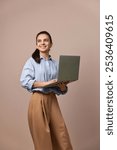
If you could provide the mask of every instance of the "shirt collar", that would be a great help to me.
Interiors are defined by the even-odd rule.
[[[44,57],[40,55],[40,60],[42,59],[46,59]],[[52,58],[50,54],[48,60],[52,60]]]

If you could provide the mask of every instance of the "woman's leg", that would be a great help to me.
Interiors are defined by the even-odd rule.
[[[51,104],[49,103],[52,101],[48,101],[48,96],[46,95],[41,94],[37,93],[34,93],[32,96],[29,106],[28,115],[29,126],[31,134],[33,139],[35,150],[55,150],[52,147],[51,137],[50,132],[49,125],[48,121],[49,123],[49,114],[48,114],[50,107]]]
[[[55,95],[53,95],[52,98],[51,110],[50,119],[50,125],[51,135],[53,146],[53,150],[73,150],[70,140],[66,126],[64,122],[64,120],[61,113],[57,99]]]

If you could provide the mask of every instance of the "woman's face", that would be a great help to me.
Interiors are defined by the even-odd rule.
[[[52,43],[51,43],[48,35],[46,34],[40,34],[37,38],[36,44],[37,50],[38,48],[40,52],[44,53],[49,52],[50,48],[52,47]]]

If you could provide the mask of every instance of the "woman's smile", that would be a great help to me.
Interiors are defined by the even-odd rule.
[[[38,36],[37,41],[37,47],[40,51],[41,52],[48,52],[50,49],[52,45],[49,38],[46,34],[42,34]]]

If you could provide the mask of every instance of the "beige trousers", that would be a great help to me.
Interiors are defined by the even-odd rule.
[[[29,106],[28,115],[29,126],[32,137],[34,144],[35,150],[73,150],[71,145],[69,136],[59,107],[57,99],[55,95],[56,94],[47,94],[47,95],[40,93],[33,93],[31,99]]]

